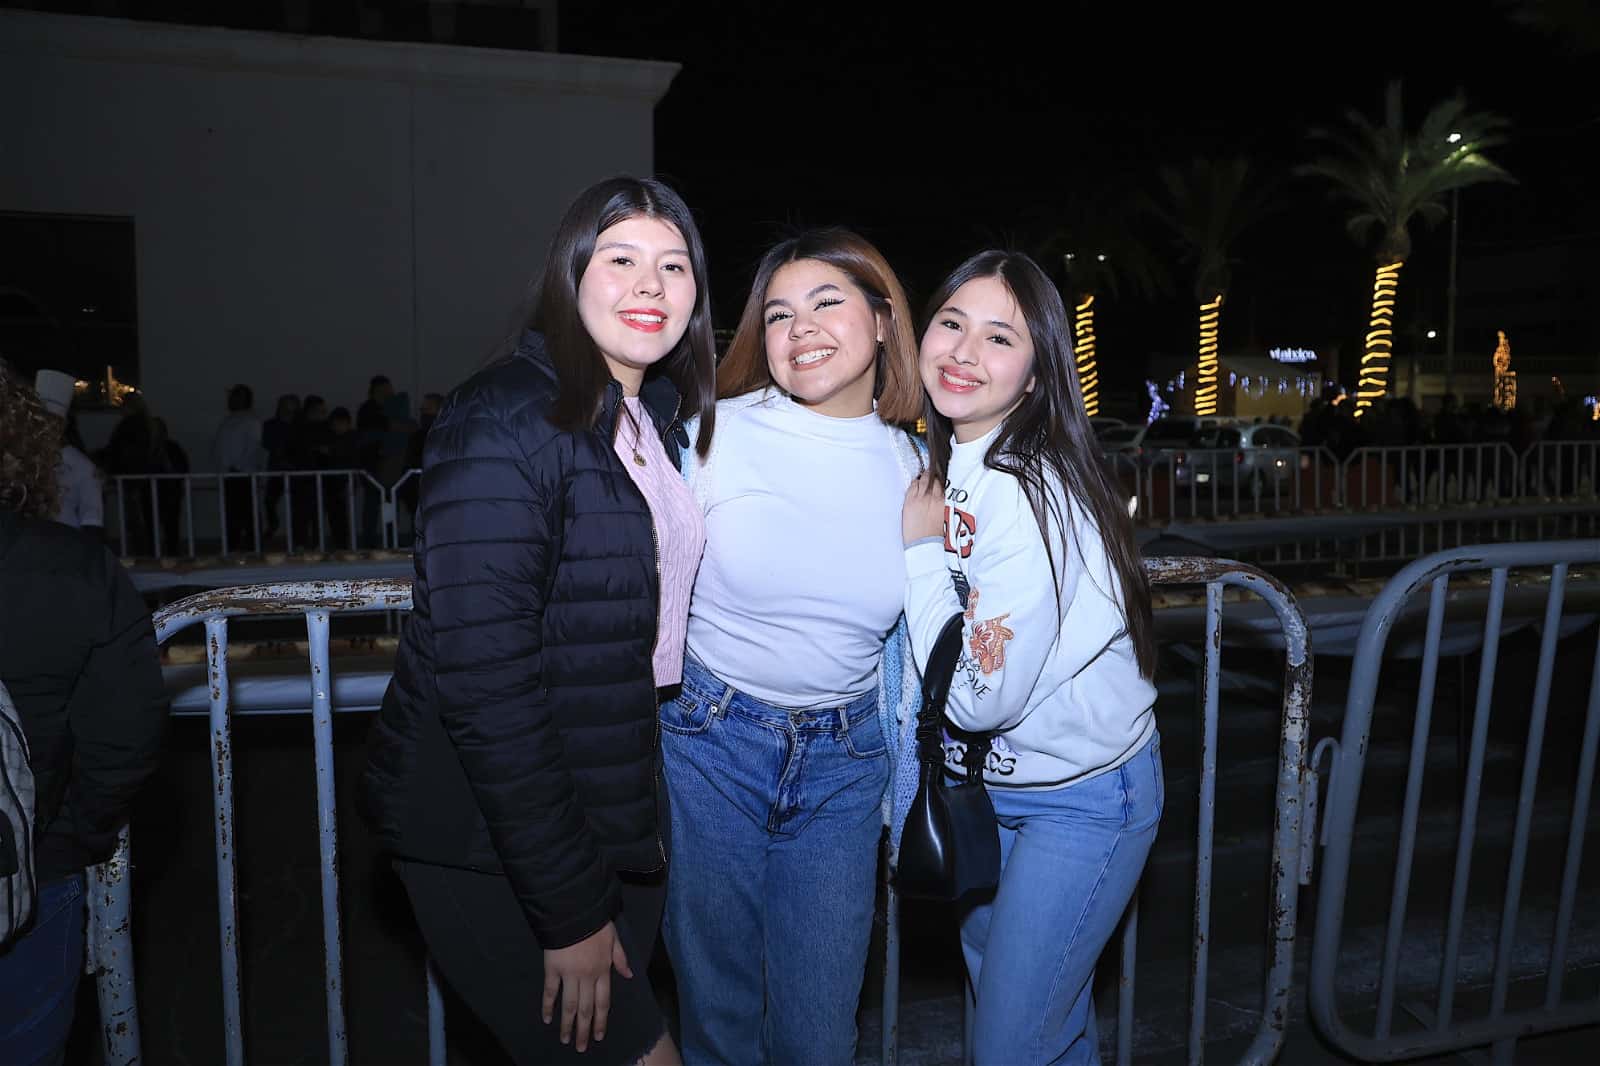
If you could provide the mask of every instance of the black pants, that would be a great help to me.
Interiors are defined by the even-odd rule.
[[[460,998],[470,1006],[517,1064],[576,1064],[596,1066],[637,1062],[668,1031],[647,976],[659,929],[666,891],[666,871],[648,875],[622,875],[622,912],[614,922],[634,976],[630,979],[611,971],[611,1004],[605,1040],[591,1043],[583,1054],[560,1042],[560,999],[550,1025],[543,1022],[540,1010],[544,981],[543,953],[528,925],[507,877],[398,859],[394,864],[410,898],[420,928],[438,970]],[[662,799],[658,824],[670,856],[669,825],[663,783],[658,785]]]
[[[233,553],[256,551],[254,484],[252,479],[241,477],[228,477],[224,483],[227,542],[229,551]]]

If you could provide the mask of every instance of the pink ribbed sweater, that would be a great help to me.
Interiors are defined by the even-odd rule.
[[[624,398],[627,411],[620,416],[614,443],[616,452],[649,506],[655,527],[660,591],[657,641],[653,653],[654,679],[658,687],[676,684],[681,681],[690,595],[705,546],[704,518],[681,474],[665,453],[664,446],[638,396]],[[635,451],[646,461],[641,466],[635,460]]]

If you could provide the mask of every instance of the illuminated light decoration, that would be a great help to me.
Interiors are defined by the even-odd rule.
[[[1091,293],[1075,308],[1074,325],[1074,348],[1076,367],[1086,415],[1091,417],[1098,414],[1098,375],[1095,354],[1096,349],[1093,305],[1095,297]]]
[[[1287,392],[1288,385],[1287,379],[1279,378],[1277,384],[1277,393],[1281,395]]]
[[[920,417],[916,421],[914,431],[916,435],[921,436],[925,435],[927,430],[926,418]]]
[[[1503,411],[1515,410],[1517,394],[1516,372],[1510,369],[1511,356],[1509,342],[1504,330],[1497,331],[1498,343],[1493,356],[1494,375],[1493,402],[1496,408]]]
[[[1316,351],[1310,349],[1290,348],[1272,348],[1268,353],[1272,360],[1282,363],[1305,363],[1314,362],[1318,359]]]
[[[1147,425],[1151,424],[1158,418],[1170,410],[1170,405],[1161,398],[1159,386],[1154,380],[1146,379],[1147,393],[1151,401],[1151,405],[1147,414]],[[1170,383],[1167,391],[1171,391]]]
[[[106,401],[111,405],[120,406],[129,395],[137,394],[139,390],[135,387],[119,381],[115,376],[112,366],[106,365],[103,381]]]
[[[1194,403],[1196,414],[1201,416],[1214,415],[1217,410],[1218,387],[1217,383],[1218,365],[1217,355],[1220,312],[1224,296],[1219,292],[1212,301],[1200,305],[1197,383]]]
[[[1392,352],[1393,318],[1399,274],[1404,261],[1397,261],[1379,266],[1376,271],[1371,315],[1358,379],[1355,414],[1359,418],[1372,403],[1386,394]]]
[[[1237,385],[1238,375],[1234,372],[1229,372],[1229,386],[1233,387]]]

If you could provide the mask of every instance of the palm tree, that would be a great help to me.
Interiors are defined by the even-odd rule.
[[[1358,243],[1367,243],[1375,232],[1377,264],[1371,309],[1358,382],[1355,414],[1359,416],[1388,390],[1395,304],[1399,276],[1412,248],[1409,226],[1415,217],[1434,224],[1448,214],[1443,197],[1454,190],[1481,183],[1514,181],[1509,174],[1482,154],[1485,149],[1504,143],[1505,120],[1489,113],[1469,111],[1460,96],[1439,103],[1429,110],[1415,132],[1404,125],[1400,84],[1397,80],[1386,87],[1384,120],[1377,125],[1358,112],[1349,111],[1344,129],[1312,131],[1315,139],[1329,143],[1331,153],[1297,169],[1297,173],[1322,178],[1332,185],[1334,194],[1354,206],[1345,228]]]
[[[1218,395],[1218,349],[1222,308],[1230,284],[1232,267],[1237,261],[1231,254],[1240,236],[1274,209],[1271,186],[1259,179],[1246,158],[1239,157],[1218,161],[1196,157],[1184,169],[1164,168],[1161,173],[1164,197],[1149,200],[1146,207],[1175,235],[1183,261],[1192,267],[1199,315],[1198,352],[1194,402],[1196,415],[1216,414]]]
[[[1130,205],[1107,194],[1072,195],[1059,211],[1053,212],[1049,236],[1036,246],[1036,257],[1061,278],[1061,287],[1073,317],[1075,363],[1088,417],[1099,414],[1099,360],[1097,348],[1096,311],[1101,298],[1117,299],[1125,287],[1148,299],[1163,291],[1167,283],[1161,264],[1131,227],[1130,221],[1136,213]]]

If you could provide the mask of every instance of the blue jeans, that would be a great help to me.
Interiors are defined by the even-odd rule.
[[[683,1058],[686,1064],[849,1064],[854,1058],[856,1010],[864,975],[874,909],[881,806],[890,768],[873,692],[840,707],[802,712],[775,707],[733,689],[691,658],[686,661],[681,696],[662,707],[662,747],[672,802],[673,854],[663,931],[678,983]]]
[[[0,1061],[28,1066],[62,1062],[74,1013],[79,978],[84,966],[86,908],[84,875],[78,874],[39,885],[32,927],[23,937],[0,950]]]
[[[1159,734],[1121,767],[1079,783],[1048,791],[989,789],[1000,827],[1002,866],[1001,883],[993,899],[973,908],[962,920],[961,939],[970,981],[968,995],[977,994],[971,1039],[975,1066],[1100,1062],[1091,992],[1095,964],[1130,903],[1156,833],[1165,800]]]

